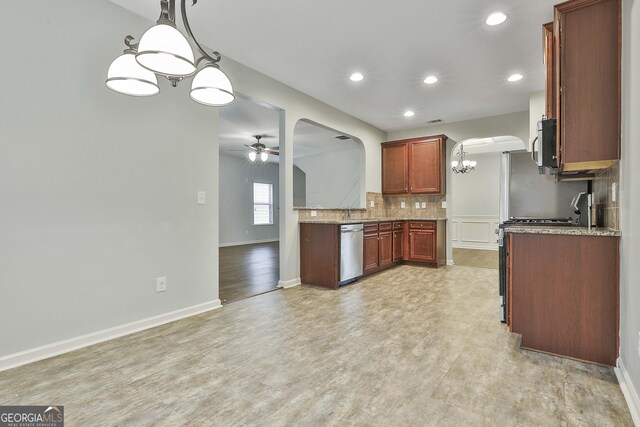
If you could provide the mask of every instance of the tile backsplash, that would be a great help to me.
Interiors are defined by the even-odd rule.
[[[604,226],[616,230],[620,230],[619,210],[620,202],[620,191],[619,187],[620,177],[620,167],[617,161],[612,167],[598,173],[593,181],[593,186],[592,190],[595,195],[594,202],[604,206]],[[615,194],[613,189],[615,183]]]
[[[409,218],[446,218],[446,209],[442,208],[442,202],[446,201],[446,196],[442,195],[420,195],[410,196],[406,195],[398,196],[384,196],[380,193],[367,192],[367,196],[366,209],[356,209],[351,211],[351,219],[357,220],[362,219]],[[312,217],[309,209],[299,210],[299,221],[312,220],[342,220],[347,218],[348,212],[346,209],[317,209],[317,216]],[[420,208],[415,207],[417,202]],[[402,208],[403,201],[405,207]],[[373,201],[373,207],[370,206]]]

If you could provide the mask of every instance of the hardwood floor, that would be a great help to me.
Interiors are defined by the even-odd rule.
[[[253,296],[278,289],[277,285],[279,278],[279,242],[270,242],[266,243],[226,247],[219,248],[219,267],[220,271],[219,290],[220,298],[223,304],[241,300]]]
[[[59,404],[64,406],[68,426],[484,426],[634,426],[613,369],[520,349],[520,337],[498,321],[497,292],[498,270],[456,266],[440,268],[401,266],[372,276],[335,291],[302,286],[254,297],[199,315],[0,373],[0,405]]]
[[[499,269],[499,254],[497,250],[481,250],[469,249],[453,248],[453,257],[455,265],[482,268],[495,269]]]

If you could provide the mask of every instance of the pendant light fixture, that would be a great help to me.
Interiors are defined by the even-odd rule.
[[[218,52],[207,53],[195,38],[190,27],[186,11],[186,0],[181,0],[181,15],[187,38],[176,28],[175,11],[175,0],[161,0],[161,14],[156,24],[144,33],[138,44],[133,37],[127,36],[124,41],[128,48],[123,55],[115,59],[109,69],[106,83],[109,88],[120,93],[136,96],[148,96],[157,94],[159,90],[156,74],[167,78],[174,87],[185,78],[195,74],[191,88],[190,97],[196,102],[210,106],[222,106],[230,104],[235,98],[231,82],[221,70],[218,64],[222,58]],[[190,43],[194,44],[201,56],[196,60]],[[205,65],[198,71],[201,63]],[[192,0],[194,6],[198,0]]]
[[[462,142],[460,145],[457,155],[458,155],[458,160],[453,160],[451,163],[452,171],[457,174],[462,174],[469,173],[475,170],[475,166],[477,165],[477,161],[472,161],[465,158],[467,154],[464,150]]]

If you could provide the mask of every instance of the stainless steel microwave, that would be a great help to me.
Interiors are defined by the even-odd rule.
[[[552,172],[558,168],[556,152],[556,131],[557,133],[556,119],[544,119],[537,122],[537,137],[534,141],[532,149],[532,158],[539,168],[547,168],[552,171]]]

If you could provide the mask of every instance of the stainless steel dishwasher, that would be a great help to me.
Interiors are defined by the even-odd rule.
[[[364,242],[363,237],[363,224],[350,224],[348,225],[341,225],[340,242],[340,286],[352,282],[363,275],[363,246]]]

